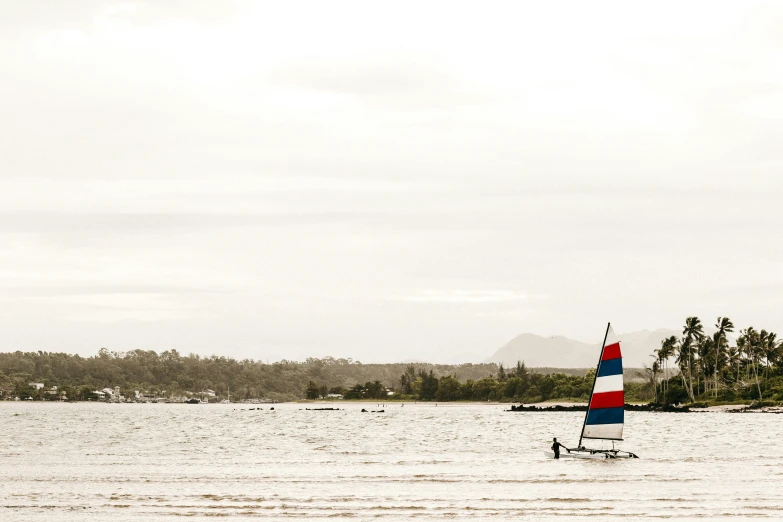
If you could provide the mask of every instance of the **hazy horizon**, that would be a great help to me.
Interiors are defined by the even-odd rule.
[[[771,1],[661,3],[591,2],[456,4],[452,2],[375,4],[363,2],[88,2],[5,4],[0,22],[0,109],[0,351],[61,351],[92,356],[101,346],[117,352],[141,348],[269,360],[332,356],[377,363],[419,359],[435,362],[492,353],[518,334],[561,335],[585,342],[600,342],[608,320],[618,333],[663,328],[680,329],[687,316],[698,315],[707,326],[728,315],[738,329],[752,326],[783,333],[783,246],[776,235],[783,226],[783,149],[783,5]]]
[[[249,356],[240,356],[230,353],[222,353],[206,351],[200,352],[175,348],[182,357],[194,354],[204,357],[221,356],[229,357],[239,360],[246,358],[257,362],[270,363],[281,362],[285,360],[292,362],[305,362],[309,358],[316,358],[320,359],[331,357],[337,359],[341,358],[364,364],[423,364],[446,365],[477,364],[487,364],[498,363],[492,357],[508,343],[504,343],[483,354],[476,352],[472,353],[466,352],[431,360],[410,357],[401,359],[380,359],[364,360],[350,355],[342,356],[335,356],[331,354],[307,355],[299,357],[260,358]],[[580,369],[593,367],[593,363],[575,366],[572,361],[564,360],[560,362],[553,360],[551,364],[527,364],[524,357],[502,363],[507,367],[513,366],[518,362],[523,362],[530,368],[551,368]],[[119,350],[108,347],[99,347],[92,350],[85,350],[77,352],[71,352],[64,350],[41,350],[47,352],[58,352],[85,357],[97,356],[103,348],[115,353],[124,354],[136,349]],[[557,335],[551,336],[543,336],[530,332],[523,332],[507,341],[512,342],[518,337],[533,335],[542,339],[559,337],[593,346],[601,346],[601,340],[586,341]],[[641,330],[637,332],[627,332],[619,335],[633,334],[670,329],[656,329],[654,330]],[[626,361],[626,366],[630,368],[641,368],[643,364],[635,364],[631,361]],[[157,349],[138,347],[143,350],[152,350],[159,353],[173,348],[161,348]],[[598,352],[592,351],[583,355],[588,358],[596,358]],[[728,335],[730,342],[734,342],[734,336]],[[649,349],[651,357],[653,349]]]

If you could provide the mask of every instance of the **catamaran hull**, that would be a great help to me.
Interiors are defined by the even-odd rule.
[[[615,453],[611,452],[597,452],[593,453],[589,452],[577,452],[574,451],[570,452],[561,452],[559,458],[562,459],[594,459],[598,460],[613,459],[638,458],[634,454],[622,452]],[[545,455],[549,458],[554,459],[554,453],[550,451],[544,451]]]
[[[565,453],[561,453],[559,458],[562,459],[604,459],[609,458],[604,454],[587,454]],[[546,451],[545,454],[548,458],[554,459],[554,453],[552,452]]]

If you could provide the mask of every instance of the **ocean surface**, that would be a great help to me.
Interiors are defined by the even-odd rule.
[[[360,408],[380,409],[374,404],[331,404],[342,411],[307,411],[301,404],[261,405],[261,412],[250,405],[110,404],[57,404],[0,402],[0,521],[51,521],[210,520],[225,516],[234,520],[343,518],[393,520],[415,519],[570,520],[626,520],[753,518],[783,520],[783,416],[763,413],[735,414],[715,412],[680,414],[626,412],[625,440],[619,447],[638,453],[641,459],[600,461],[548,460],[544,454],[554,436],[569,446],[576,444],[584,413],[504,413],[505,405],[386,404],[385,413],[360,413]]]

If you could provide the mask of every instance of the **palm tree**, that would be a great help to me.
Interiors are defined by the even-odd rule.
[[[684,337],[679,345],[676,358],[676,362],[680,371],[680,375],[683,387],[690,396],[689,388],[688,373],[687,371],[689,367],[688,362],[690,355],[690,343]]]
[[[748,373],[747,378],[750,378],[749,372],[751,368],[753,369],[759,397],[761,401],[762,395],[758,374],[758,365],[760,357],[760,350],[761,338],[766,338],[768,333],[764,330],[758,332],[753,327],[749,327],[740,332],[740,338],[738,338],[738,347],[740,345],[750,364],[747,367]]]
[[[714,345],[715,355],[714,382],[714,392],[715,398],[717,398],[718,392],[718,369],[720,365],[720,357],[723,345],[726,344],[726,334],[734,331],[734,326],[730,319],[726,317],[718,317],[716,324],[717,331],[715,335],[715,347]]]
[[[732,371],[735,364],[737,365],[737,373],[735,381],[735,388],[739,382],[739,378],[741,358],[741,354],[740,350],[738,346],[729,346],[726,351],[727,361],[727,365],[730,371]]]
[[[744,386],[744,381],[740,383],[741,366],[744,361],[747,357],[748,350],[747,345],[747,338],[741,330],[740,335],[737,339],[736,344],[738,355],[737,382],[738,385]],[[747,364],[746,366],[746,379],[747,377]]]
[[[765,380],[769,378],[769,370],[780,355],[781,344],[777,342],[775,333],[771,332],[767,333],[762,330],[762,332],[767,334],[761,338],[760,349],[765,361]]]
[[[676,336],[670,336],[662,341],[660,349],[656,351],[658,359],[663,367],[663,384],[664,404],[667,400],[668,382],[668,376],[667,372],[669,359],[674,356],[678,348],[678,340]]]
[[[658,401],[658,396],[657,375],[660,368],[660,364],[658,358],[654,359],[650,368],[644,367],[650,374],[654,392],[654,402],[657,403]]]
[[[683,332],[683,339],[680,345],[680,354],[679,361],[681,365],[685,365],[688,373],[687,390],[691,402],[695,401],[693,389],[693,374],[694,360],[693,355],[695,346],[693,345],[704,337],[703,326],[697,317],[687,317]]]
[[[698,356],[696,363],[697,389],[697,395],[700,395],[700,384],[703,383],[704,387],[703,393],[708,393],[709,381],[708,375],[711,371],[710,364],[714,359],[713,354],[715,347],[715,339],[708,336],[703,336],[697,343],[696,348],[696,352]]]

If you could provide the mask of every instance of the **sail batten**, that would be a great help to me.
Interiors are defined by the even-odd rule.
[[[622,357],[619,343],[616,339],[613,331],[609,325],[603,346],[589,405],[582,432],[582,438],[616,440],[622,440],[624,421],[624,392],[622,366]]]

